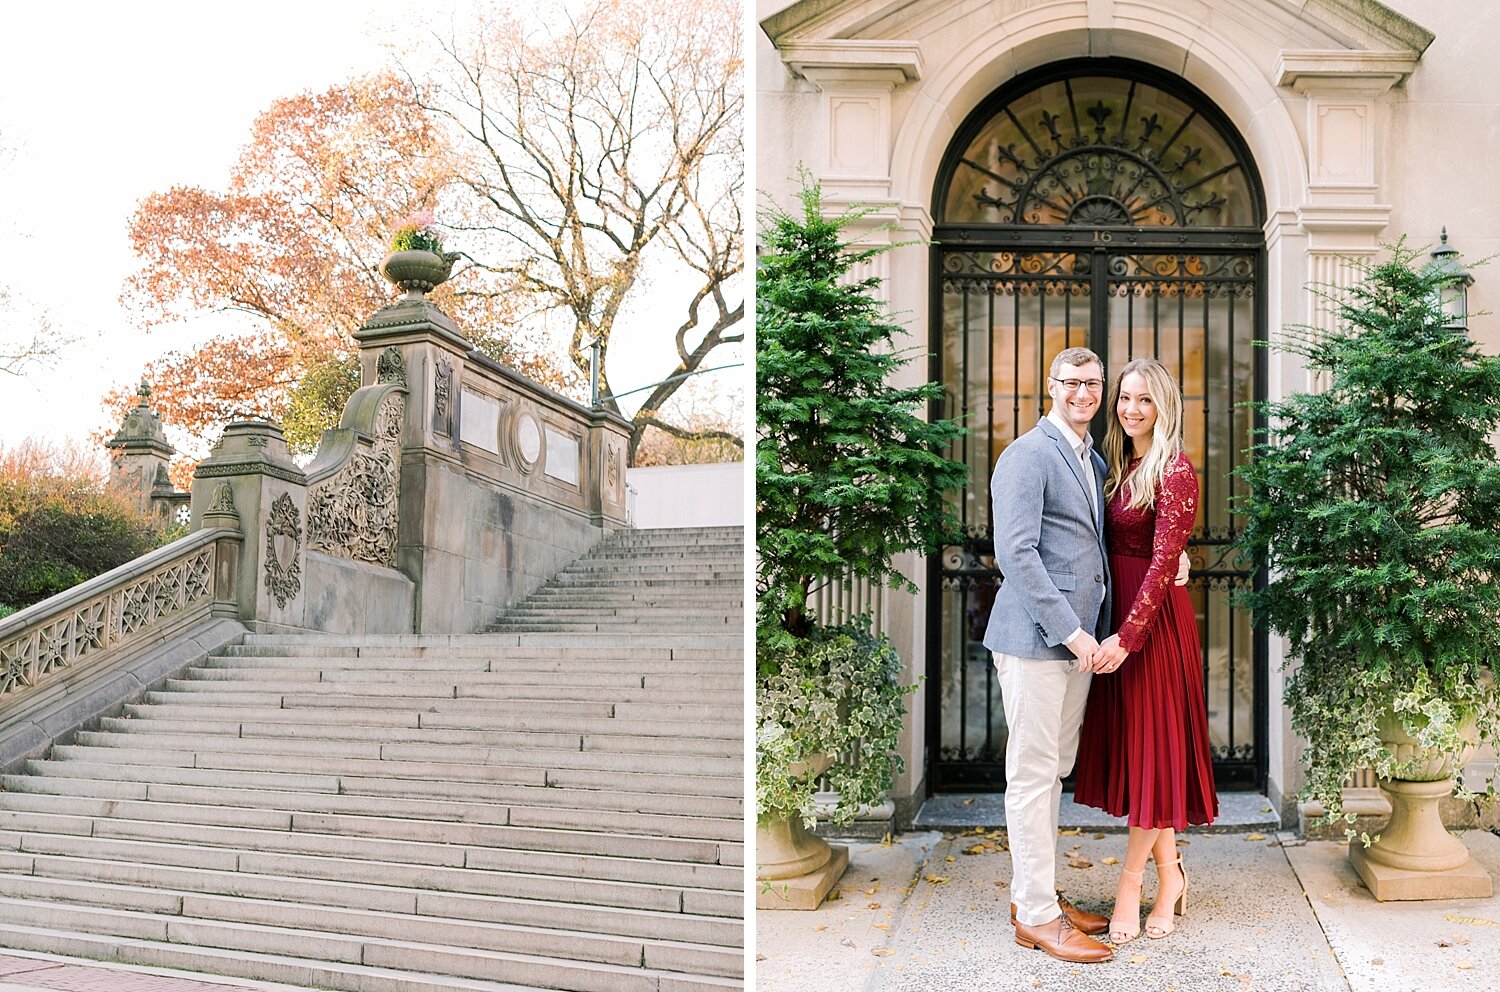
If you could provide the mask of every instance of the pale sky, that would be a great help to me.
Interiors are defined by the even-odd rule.
[[[413,11],[425,11],[444,25],[455,9],[461,21],[475,0],[450,0],[414,5],[407,0],[266,0],[247,6],[169,0],[147,4],[105,6],[88,3],[27,4],[7,11],[7,95],[0,106],[0,281],[13,295],[0,334],[13,342],[42,311],[74,341],[48,370],[33,367],[21,378],[0,373],[0,445],[10,446],[27,437],[82,440],[107,420],[98,401],[112,385],[136,382],[147,360],[240,327],[237,317],[210,314],[144,333],[117,302],[124,282],[136,267],[127,236],[129,218],[141,198],[180,183],[221,190],[257,115],[275,99],[309,89],[318,91],[387,62],[384,41],[420,33]],[[616,330],[608,370],[618,393],[666,376],[676,359],[669,336],[681,309],[673,299],[663,318],[636,320]],[[741,368],[702,377],[726,388],[748,374]],[[743,361],[742,349],[720,347],[706,365]],[[621,401],[629,411],[647,394]]]

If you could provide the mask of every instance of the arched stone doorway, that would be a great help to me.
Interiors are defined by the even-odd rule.
[[[1266,644],[1230,596],[1256,578],[1227,549],[1234,532],[1229,499],[1239,487],[1230,474],[1250,443],[1256,418],[1243,404],[1265,396],[1264,351],[1253,344],[1265,335],[1265,203],[1261,183],[1242,137],[1211,101],[1185,80],[1151,66],[1121,59],[1078,59],[1048,65],[1015,78],[982,102],[956,130],[934,185],[931,287],[932,376],[945,386],[944,415],[963,417],[972,432],[951,454],[969,466],[969,482],[958,503],[966,538],[930,561],[928,609],[928,782],[932,791],[1004,787],[1005,724],[993,668],[980,641],[999,576],[993,564],[988,481],[996,456],[1046,413],[1045,363],[1065,346],[1088,344],[1114,369],[1133,357],[1156,356],[1176,373],[1185,393],[1186,448],[1200,474],[1200,514],[1190,547],[1195,569],[1189,589],[1198,612],[1216,773],[1221,788],[1263,787],[1266,776]]]

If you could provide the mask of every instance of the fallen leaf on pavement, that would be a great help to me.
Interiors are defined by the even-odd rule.
[[[823,932],[828,929],[827,925],[818,925],[813,928],[813,932]]]
[[[1267,839],[1266,835],[1257,833],[1250,833],[1244,838],[1248,841],[1263,841]]]
[[[1008,887],[1008,882],[1004,880],[996,880],[994,883],[995,886],[1003,889]]]
[[[1069,867],[1077,869],[1085,869],[1093,867],[1092,862],[1080,859],[1074,859],[1069,861]]]
[[[945,876],[940,876],[930,873],[923,876],[925,880],[934,885],[945,884],[951,880]]]
[[[889,924],[881,923],[877,924],[873,924],[874,928],[880,929],[884,931],[889,931]]]
[[[1190,841],[1186,839],[1177,839],[1175,843],[1179,846],[1190,846]]]
[[[1136,954],[1129,959],[1130,964],[1140,964],[1144,963],[1148,960],[1147,956],[1140,954]]]
[[[1101,833],[1096,833],[1092,835],[1094,840],[1101,840],[1105,838],[1105,834]]]
[[[842,939],[841,942],[842,946],[853,948],[857,946],[854,941],[846,937],[847,938]]]
[[[828,901],[835,901],[841,899],[841,891],[836,888],[830,891],[825,898]]]
[[[1435,945],[1440,948],[1445,948],[1450,947],[1453,945],[1448,941],[1441,938],[1435,941]]]
[[[1383,958],[1377,958],[1372,958],[1370,963],[1373,965],[1383,965],[1384,963]]]
[[[878,890],[878,885],[861,890],[866,894],[871,895],[875,894]]]
[[[881,904],[877,902],[872,902],[867,905],[867,909],[874,910],[881,908]]]
[[[1067,828],[1059,830],[1059,836],[1079,836],[1082,832],[1081,828]]]
[[[871,951],[874,955],[882,957],[887,957],[894,954],[894,950],[890,948],[878,948]]]
[[[974,804],[975,800],[974,798],[968,798],[963,801],[962,805],[966,806],[970,806]]]
[[[945,863],[951,863],[956,861],[956,857],[951,855],[945,857]]]
[[[1106,857],[1102,859],[1102,863],[1106,865],[1114,865],[1119,863],[1118,859],[1114,857]]]
[[[1462,970],[1472,970],[1473,964],[1467,961],[1461,961],[1456,964],[1456,967]]]
[[[1064,852],[1065,857],[1076,858],[1080,856],[1080,850],[1075,848]]]

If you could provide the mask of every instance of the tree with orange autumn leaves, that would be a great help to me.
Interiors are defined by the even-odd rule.
[[[305,94],[277,101],[255,121],[251,138],[233,169],[226,192],[179,186],[144,199],[131,222],[130,237],[142,267],[127,283],[123,300],[149,326],[216,309],[248,315],[248,330],[152,361],[143,374],[153,385],[153,403],[167,421],[204,441],[229,420],[244,416],[284,418],[294,390],[308,373],[351,360],[353,334],[364,318],[390,300],[391,288],[373,267],[385,253],[392,219],[431,204],[452,180],[440,137],[425,113],[411,102],[406,82],[389,73],[355,80],[319,95]],[[511,311],[503,294],[473,290],[483,273],[461,273],[432,298],[468,327],[482,331],[476,344],[489,354],[553,386],[565,386],[570,377],[540,357],[537,340],[496,332],[510,324]],[[320,427],[335,426],[347,389],[312,405],[324,422],[287,424],[303,451],[314,444]],[[133,402],[134,386],[121,386],[105,400],[122,411]]]
[[[433,209],[463,259],[432,297],[488,354],[555,388],[576,388],[587,379],[587,340],[598,339],[605,358],[601,386],[607,407],[620,411],[609,390],[607,351],[621,315],[648,316],[673,335],[678,360],[637,412],[631,455],[652,427],[687,440],[706,432],[666,421],[659,412],[689,374],[708,367],[715,347],[743,340],[743,223],[743,87],[738,4],[728,0],[673,6],[657,0],[599,0],[574,17],[524,18],[496,9],[472,31],[439,37],[429,70],[404,64],[397,71],[277,102],[260,117],[224,193],[179,187],[143,200],[130,229],[142,266],[126,287],[125,301],[150,324],[216,309],[250,314],[253,330],[153,362],[146,372],[164,419],[206,438],[235,415],[305,418],[321,409],[329,424],[312,423],[294,438],[304,448],[337,417],[348,378],[352,331],[391,294],[375,270],[397,217]],[[568,360],[547,359],[544,328],[561,315],[569,335]],[[295,395],[310,380],[329,395]],[[128,404],[134,384],[112,398]]]

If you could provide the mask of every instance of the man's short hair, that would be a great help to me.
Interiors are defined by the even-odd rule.
[[[1067,364],[1076,367],[1081,367],[1090,363],[1099,364],[1102,372],[1103,364],[1100,358],[1090,349],[1083,347],[1071,347],[1060,352],[1054,357],[1049,370],[1049,377],[1058,378],[1063,365]]]

